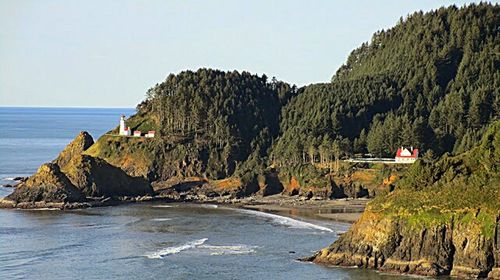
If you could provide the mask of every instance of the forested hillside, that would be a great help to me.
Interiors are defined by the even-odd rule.
[[[298,88],[277,80],[244,72],[203,69],[172,74],[148,91],[145,101],[138,105],[137,114],[126,121],[133,130],[157,130],[155,139],[135,139],[104,136],[85,153],[101,158],[123,169],[130,175],[147,177],[153,183],[172,179],[206,181],[233,178],[236,185],[266,185],[270,178],[279,178],[280,184],[291,193],[329,197],[338,189],[342,190],[340,196],[351,193],[374,193],[389,187],[404,170],[403,166],[390,170],[385,166],[374,168],[367,166],[359,167],[339,163],[339,158],[359,153],[370,153],[376,156],[393,156],[397,148],[402,145],[418,147],[428,158],[437,157],[446,152],[456,154],[467,150],[477,143],[488,125],[500,117],[500,5],[473,4],[460,8],[452,6],[427,13],[417,12],[400,21],[395,27],[375,34],[369,43],[365,43],[351,53],[347,61],[336,73],[330,82]]]
[[[453,7],[443,8],[427,13],[417,12],[400,21],[395,27],[375,33],[369,43],[365,43],[351,53],[346,63],[338,70],[330,83],[309,85],[283,109],[280,126],[280,137],[273,149],[274,162],[284,165],[307,161],[314,157],[319,160],[331,158],[335,155],[369,152],[378,156],[393,156],[397,147],[402,145],[418,147],[430,154],[439,155],[445,152],[458,153],[469,149],[478,141],[486,126],[500,116],[500,5],[473,4],[462,8]]]
[[[277,80],[244,72],[226,72],[209,69],[200,69],[196,71],[184,71],[176,75],[170,74],[164,82],[156,85],[148,91],[146,100],[137,106],[137,114],[127,120],[127,124],[134,130],[146,131],[152,129],[157,130],[157,136],[151,141],[138,142],[133,140],[104,137],[98,141],[96,146],[89,150],[89,154],[104,158],[110,162],[127,170],[132,174],[146,176],[152,180],[159,180],[177,177],[199,176],[214,179],[230,177],[238,170],[248,170],[256,168],[263,169],[268,150],[279,131],[279,116],[282,105],[286,103],[290,97],[297,93],[296,88]],[[134,160],[129,160],[133,154]]]

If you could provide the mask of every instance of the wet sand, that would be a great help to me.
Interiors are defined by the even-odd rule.
[[[364,210],[369,199],[348,199],[326,200],[305,200],[287,196],[276,195],[243,202],[239,207],[250,209],[279,214],[283,214],[289,216],[300,216],[315,219],[331,220],[349,223],[354,223],[360,216]]]

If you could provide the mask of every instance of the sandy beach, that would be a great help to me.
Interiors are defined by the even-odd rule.
[[[239,207],[290,216],[300,216],[315,219],[333,220],[341,222],[354,223],[360,216],[364,210],[369,199],[348,199],[326,200],[304,200],[293,197],[280,195],[276,195],[260,198],[256,198],[243,202]]]

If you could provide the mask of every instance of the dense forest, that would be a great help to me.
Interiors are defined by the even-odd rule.
[[[157,141],[159,146],[169,151],[159,151],[172,154],[172,149],[176,149],[177,159],[186,162],[200,161],[200,168],[192,174],[203,173],[211,178],[221,178],[232,175],[249,158],[253,158],[252,165],[259,164],[264,168],[264,160],[273,141],[279,133],[279,117],[282,106],[298,92],[296,88],[273,78],[269,80],[265,75],[261,76],[251,74],[247,72],[226,72],[209,69],[200,69],[196,71],[184,71],[176,75],[170,74],[164,82],[156,85],[148,91],[146,100],[138,106],[138,116],[147,116],[151,120],[136,124],[144,128],[155,128],[158,133]],[[136,122],[137,116],[131,119],[130,123]],[[256,166],[245,166],[246,171]],[[149,123],[151,127],[145,127],[144,123]]]
[[[278,163],[283,164],[331,157],[334,151],[341,155],[356,153],[370,153],[377,156],[393,156],[397,147],[402,145],[418,147],[429,155],[439,155],[445,152],[458,153],[467,150],[478,141],[486,126],[500,115],[500,8],[498,4],[493,5],[482,3],[459,8],[453,6],[432,11],[428,13],[417,12],[400,21],[395,27],[375,33],[369,43],[365,43],[351,53],[346,63],[339,68],[329,83],[308,86],[282,110],[280,138],[273,149],[273,155]]]
[[[177,152],[184,162],[200,159],[201,167],[197,170],[213,178],[222,178],[241,171],[240,175],[250,170],[261,172],[269,166],[283,167],[306,163],[325,163],[347,156],[369,153],[375,156],[393,156],[399,146],[419,147],[428,158],[439,156],[446,152],[456,154],[469,149],[478,141],[488,125],[500,117],[500,6],[483,3],[459,7],[451,6],[426,13],[418,12],[401,19],[395,27],[375,33],[371,40],[353,51],[328,83],[314,84],[299,88],[277,80],[244,72],[203,69],[172,74],[148,91],[146,100],[138,106],[138,116],[149,116],[149,124],[158,130],[161,147],[185,147]]]

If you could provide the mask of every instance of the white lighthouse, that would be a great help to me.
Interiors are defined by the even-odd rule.
[[[119,135],[127,136],[131,136],[131,132],[130,128],[126,126],[125,121],[125,117],[123,114],[120,119]]]

